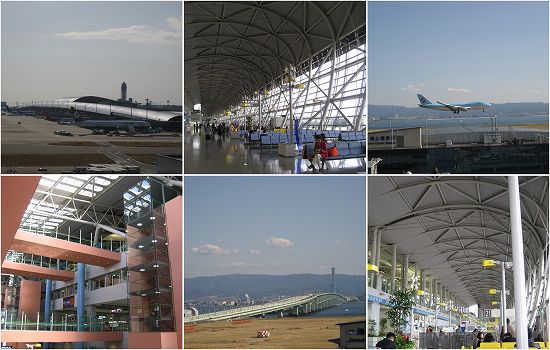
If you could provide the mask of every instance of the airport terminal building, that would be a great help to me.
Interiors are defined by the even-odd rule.
[[[329,144],[338,148],[338,154],[331,155],[325,164],[331,173],[364,173],[366,148],[366,3],[357,1],[340,2],[336,1],[286,1],[270,3],[224,2],[185,2],[185,34],[184,54],[185,58],[184,105],[186,134],[184,147],[186,167],[188,173],[306,173],[308,156],[304,149],[313,147],[315,134],[324,134]],[[223,130],[213,137],[218,147],[210,147],[210,129],[213,125],[218,132],[221,124]]]
[[[73,175],[69,176],[48,176],[2,177],[2,301],[1,317],[2,345],[17,348],[174,348],[182,348],[182,209],[181,178],[106,175],[98,176]]]
[[[473,345],[473,329],[494,334],[496,342],[491,345],[500,348],[502,320],[510,319],[514,327],[518,348],[527,348],[528,328],[533,332],[529,341],[539,334],[547,342],[550,321],[548,205],[548,176],[529,177],[401,176],[377,176],[368,178],[369,217],[368,268],[368,311],[369,327],[368,346],[372,347],[390,331],[394,331],[390,324],[394,298],[404,291],[412,293],[405,297],[413,303],[410,316],[400,330],[414,340],[416,348],[467,348]]]

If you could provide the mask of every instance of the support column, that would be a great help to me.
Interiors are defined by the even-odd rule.
[[[506,318],[504,313],[503,304],[503,294],[501,291],[500,296],[500,307],[499,311],[500,319],[500,326],[499,331],[505,327],[506,323]],[[499,337],[500,335],[502,333],[499,333]]]
[[[433,308],[433,302],[435,297],[434,288],[434,281],[432,276],[430,276],[430,301],[428,305],[431,308]]]
[[[85,264],[79,262],[77,265],[76,277],[77,281],[77,299],[76,303],[77,309],[77,331],[84,331],[84,321],[85,299]]]
[[[369,336],[377,336],[379,332],[380,314],[380,304],[376,302],[372,302],[371,304],[370,302],[370,309],[368,314],[369,316],[369,320],[373,320],[376,322],[375,329],[375,334],[369,334]]]
[[[372,234],[371,255],[371,263],[372,265],[376,265],[377,258],[376,256],[377,252],[378,238],[378,227],[376,226],[371,229]],[[371,276],[369,283],[369,284],[372,288],[376,288],[375,281],[375,275],[376,275],[375,271],[372,271]]]
[[[434,330],[437,331],[438,315],[438,309],[437,292],[437,281],[433,281],[434,290],[433,297],[433,303],[432,303],[434,311],[435,311],[435,321]]]
[[[424,271],[423,274],[423,284],[422,284],[424,292],[423,299],[423,306],[428,306],[427,299],[427,295],[428,291],[427,286],[427,279],[429,276],[430,275],[426,275]]]
[[[420,303],[418,303],[422,306],[424,305],[425,297],[425,292],[426,294],[425,287],[425,272],[426,271],[422,270],[420,272],[420,278],[419,289],[423,291],[424,291],[424,295],[420,295],[419,298]]]
[[[508,176],[509,205],[510,209],[510,219],[512,248],[514,280],[514,303],[516,323],[516,336],[518,349],[528,349],[527,324],[526,291],[525,288],[525,274],[522,227],[518,176]]]
[[[50,329],[51,309],[51,300],[52,282],[50,279],[46,279],[45,290],[44,314],[44,322],[48,330]],[[46,342],[43,344],[45,349],[49,349],[49,343]]]
[[[501,296],[502,294],[501,302],[501,306],[503,318],[502,320],[503,334],[507,332],[506,311],[506,291],[505,272],[505,261],[501,262],[501,275],[502,281]]]
[[[397,246],[394,244],[392,247],[392,262],[391,289],[392,292],[395,291],[396,287],[396,275],[397,255]]]
[[[383,231],[379,229],[378,232],[377,251],[375,265],[380,269],[381,246],[381,244]],[[376,282],[375,288],[379,290],[383,289],[382,288],[382,279],[380,275],[380,271],[375,273],[375,284]]]
[[[403,265],[403,267],[402,272],[403,270],[402,279],[402,290],[406,290],[408,286],[408,277],[409,259],[409,255],[405,255]]]
[[[46,279],[45,290],[45,294],[44,315],[44,320],[45,324],[50,322],[51,312],[51,298],[52,282],[50,279]]]
[[[261,88],[259,91],[258,98],[258,111],[259,123],[258,123],[259,131],[260,135],[262,132],[262,115],[261,117],[262,111],[262,103],[261,98],[263,92]]]

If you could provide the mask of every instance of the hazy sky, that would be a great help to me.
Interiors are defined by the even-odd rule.
[[[116,99],[120,98],[120,86],[123,80],[128,84],[128,97],[132,97],[143,103],[146,97],[152,99],[153,103],[181,103],[182,87],[182,46],[181,23],[182,9],[181,2],[35,2],[18,2],[2,1],[1,6],[1,45],[2,71],[1,86],[2,101],[49,100],[70,96],[95,95]]]
[[[468,2],[368,2],[368,24],[369,104],[382,104],[414,106],[418,103],[416,95],[419,91],[432,101],[453,102],[482,100],[490,102],[548,102],[548,2],[481,2],[472,1]]]
[[[328,274],[332,266],[339,273],[365,275],[365,241],[366,237],[365,214],[365,177],[284,177],[280,176],[224,177],[185,177],[184,261],[185,277],[220,275],[236,273],[245,274],[286,274],[305,273]]]

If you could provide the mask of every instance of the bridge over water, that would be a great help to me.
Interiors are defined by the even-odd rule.
[[[328,308],[339,305],[348,301],[346,297],[335,293],[322,293],[320,294],[310,294],[302,296],[297,296],[283,299],[279,301],[233,309],[220,311],[192,316],[184,318],[184,323],[208,322],[225,320],[244,317],[251,317],[270,313],[287,311],[296,316]]]

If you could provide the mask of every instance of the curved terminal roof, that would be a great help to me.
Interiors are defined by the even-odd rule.
[[[176,111],[157,111],[113,104],[115,101],[106,98],[95,96],[83,96],[79,97],[66,97],[55,100],[57,101],[35,102],[28,104],[32,106],[59,108],[64,108],[68,109],[73,108],[80,111],[92,112],[105,115],[112,115],[118,117],[124,117],[136,119],[143,119],[151,121],[174,121],[181,120],[182,112]]]
[[[96,96],[80,96],[76,97],[66,97],[58,99],[55,101],[64,102],[78,102],[93,103],[112,104],[116,104],[116,101],[107,98]]]
[[[300,71],[302,64],[309,65],[310,58],[365,24],[366,3],[358,1],[320,1],[214,2],[185,2],[184,18],[185,32],[184,48],[185,52],[185,92],[191,99],[193,104],[201,103],[203,112],[208,113],[216,113],[241,101],[243,97],[279,79],[285,66],[292,64]]]
[[[369,204],[368,211],[369,228],[378,226],[382,233],[382,243],[396,245],[398,254],[409,254],[409,261],[440,282],[464,303],[477,304],[490,308],[492,298],[488,293],[488,289],[501,289],[501,272],[499,266],[495,269],[482,269],[482,260],[512,261],[512,253],[510,227],[508,183],[506,177],[369,177]],[[548,223],[548,177],[519,177],[526,275],[531,275],[537,272],[549,248]],[[513,305],[513,272],[507,269],[506,276],[507,289],[511,291],[507,299],[508,305]],[[540,282],[534,288],[540,287]]]

